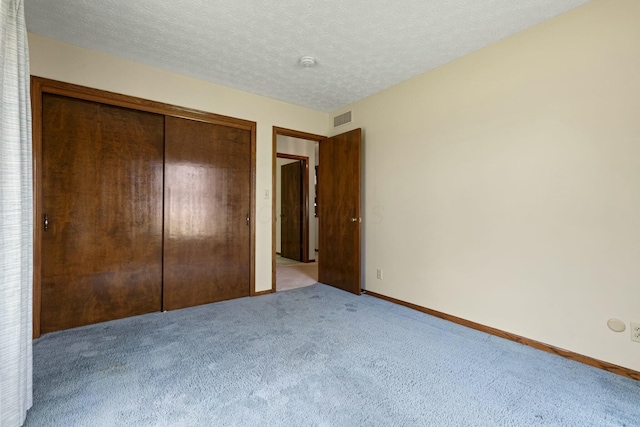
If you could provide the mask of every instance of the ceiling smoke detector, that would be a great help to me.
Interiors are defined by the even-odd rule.
[[[317,64],[316,63],[315,59],[311,56],[304,56],[300,58],[300,63],[303,67],[308,68],[313,67]]]

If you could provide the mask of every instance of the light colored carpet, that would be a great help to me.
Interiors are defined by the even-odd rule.
[[[440,426],[640,426],[640,386],[639,382],[455,324],[366,295],[358,296],[319,284],[307,287],[257,297],[234,300],[164,313],[156,313],[48,334],[34,342],[34,407],[29,410],[25,426]]]
[[[301,264],[301,262],[299,261],[283,257],[279,255],[276,255],[276,264],[277,266],[286,265],[292,265]]]
[[[288,265],[276,265],[276,291],[283,291],[312,285],[318,282],[318,265],[315,263],[299,263]]]

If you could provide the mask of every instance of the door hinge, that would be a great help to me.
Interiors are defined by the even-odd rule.
[[[248,227],[250,224],[250,217],[248,213],[246,216],[246,223]]]

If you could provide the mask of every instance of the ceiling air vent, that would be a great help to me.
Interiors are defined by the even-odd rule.
[[[334,127],[337,127],[351,122],[352,120],[352,113],[353,112],[349,111],[334,117]]]

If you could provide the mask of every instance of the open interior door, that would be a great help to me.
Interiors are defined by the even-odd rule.
[[[319,146],[318,190],[319,246],[319,259],[318,270],[319,282],[357,294],[361,294],[361,234],[361,197],[360,193],[361,173],[361,128],[323,140]]]
[[[281,166],[281,256],[298,261],[303,261],[302,256],[302,227],[303,217],[302,212],[303,204],[302,189],[303,181],[302,176],[303,166],[303,162],[299,160],[286,165]]]

